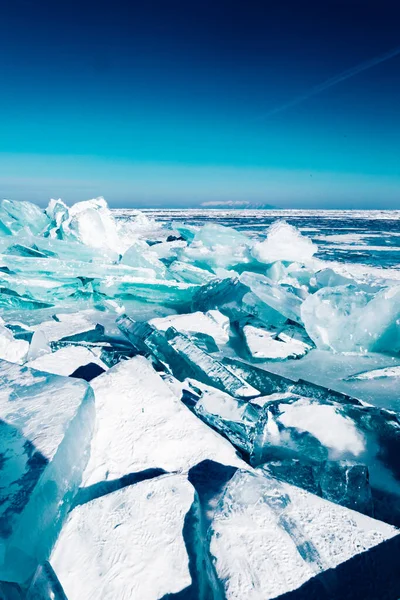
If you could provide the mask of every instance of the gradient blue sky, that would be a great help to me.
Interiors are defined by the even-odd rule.
[[[337,0],[313,1],[223,0],[95,1],[67,2],[15,0],[2,4],[0,26],[0,196],[46,203],[50,197],[62,197],[67,203],[103,194],[112,206],[159,206],[198,205],[203,202],[239,200],[285,207],[400,208],[400,56],[373,67],[293,107],[269,117],[264,115],[343,71],[400,45],[400,9],[397,0]]]

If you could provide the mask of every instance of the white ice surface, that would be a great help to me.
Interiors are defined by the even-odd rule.
[[[188,557],[182,533],[185,517],[194,499],[194,489],[183,475],[173,475],[141,482],[109,494],[77,507],[73,510],[59,538],[51,559],[51,563],[69,600],[158,600],[168,593],[176,593],[190,585],[191,581],[188,565]]]
[[[303,356],[309,347],[301,341],[286,336],[283,341],[274,339],[274,333],[266,330],[249,325],[246,325],[243,329],[244,336],[250,353],[254,358],[276,360],[283,360],[289,358],[295,358]]]
[[[335,567],[356,555],[398,534],[396,528],[320,498],[301,489],[265,476],[242,471],[238,471],[230,483],[212,525],[211,552],[214,557],[217,574],[222,583],[226,600],[269,600],[296,589],[320,572]],[[308,553],[307,560],[302,557],[300,551]]]
[[[266,263],[272,263],[276,261],[286,261],[303,263],[309,261],[318,250],[317,246],[308,238],[302,235],[299,230],[284,221],[276,221],[270,227],[267,233],[267,237],[264,241],[256,243],[252,250],[252,254],[258,261]]]
[[[168,471],[186,470],[205,459],[210,459],[233,466],[243,464],[229,443],[197,418],[173,394],[145,358],[139,356],[118,364],[92,381],[92,386],[95,392],[97,425],[92,445],[90,460],[83,479],[86,486],[105,480],[112,480],[127,474],[150,468],[163,468]]]
[[[168,316],[170,317],[152,319],[150,323],[160,330],[165,331],[172,326],[177,330],[181,332],[195,332],[207,334],[214,338],[217,345],[222,345],[228,342],[230,326],[228,318],[217,310],[211,310],[205,313],[197,312],[187,314]]]
[[[66,346],[53,353],[45,354],[26,364],[28,367],[59,375],[68,376],[81,366],[91,363],[99,364],[105,371],[108,368],[91,350],[83,346]]]
[[[84,315],[79,313],[73,314],[57,314],[58,321],[52,319],[31,327],[35,331],[41,330],[48,341],[56,341],[66,337],[92,330],[95,328],[96,322]]]

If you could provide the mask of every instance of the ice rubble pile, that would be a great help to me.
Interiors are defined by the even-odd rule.
[[[0,597],[9,599],[68,600],[188,598],[192,599],[345,598],[398,598],[400,581],[395,563],[400,547],[400,434],[398,381],[400,365],[400,288],[383,281],[362,281],[340,274],[316,258],[316,245],[282,220],[272,225],[261,242],[227,227],[209,223],[201,228],[176,222],[163,227],[139,212],[127,221],[115,219],[102,198],[67,206],[59,199],[43,210],[27,202],[0,202],[0,412]]]

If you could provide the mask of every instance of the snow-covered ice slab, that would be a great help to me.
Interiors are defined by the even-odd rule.
[[[128,474],[150,468],[162,468],[168,471],[187,470],[204,459],[210,459],[225,464],[236,466],[243,464],[236,454],[231,444],[205,425],[178,400],[145,358],[138,356],[127,361],[121,362],[91,382],[96,396],[96,415],[97,423],[92,445],[90,459],[83,477],[85,487],[104,481],[117,479]]]
[[[238,470],[229,483],[211,526],[211,539],[210,548],[216,570],[227,600],[265,600],[278,598],[310,582],[309,593],[295,594],[289,598],[313,598],[321,600],[327,598],[397,598],[400,591],[400,579],[396,574],[394,554],[400,546],[400,537],[397,529],[366,516],[329,502],[298,488],[261,474],[258,470],[254,472]],[[376,595],[360,594],[360,590],[372,588],[376,591]],[[348,585],[354,586],[357,593],[351,595]],[[327,570],[339,567],[331,577]],[[360,554],[377,547],[373,553]],[[383,544],[391,540],[391,544]]]
[[[107,369],[106,364],[88,348],[81,346],[66,346],[52,353],[42,355],[26,364],[26,366],[32,368],[59,375],[65,376],[69,376],[79,368],[87,365],[93,363],[105,370]]]
[[[47,558],[74,495],[81,481],[82,473],[87,463],[94,421],[94,403],[93,392],[84,381],[56,376],[0,361],[0,458],[0,580],[24,583],[35,569],[37,565]]]
[[[101,497],[76,507],[71,513],[60,535],[51,558],[51,564],[69,600],[158,600],[168,594],[175,594],[189,587],[191,583],[188,555],[183,534],[185,518],[191,507],[195,497],[194,489],[184,475],[172,475],[145,481]]]
[[[291,358],[299,358],[305,355],[311,347],[302,341],[284,336],[283,339],[278,339],[276,333],[250,325],[246,325],[243,329],[243,332],[248,349],[252,357],[256,359],[273,360],[283,360]]]
[[[215,341],[217,345],[221,345],[226,344],[229,340],[229,331],[230,325],[227,317],[217,310],[210,310],[205,313],[197,312],[181,315],[174,315],[169,317],[153,319],[149,322],[161,331],[165,331],[172,326],[178,331],[183,333],[192,332],[203,333],[212,337]]]

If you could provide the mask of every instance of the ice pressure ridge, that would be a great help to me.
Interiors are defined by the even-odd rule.
[[[384,277],[360,279],[316,258],[317,246],[285,221],[276,221],[260,240],[211,222],[200,228],[180,221],[162,226],[138,211],[128,219],[116,219],[102,198],[68,205],[52,200],[45,211],[30,202],[0,202],[0,431],[0,596],[12,600],[111,600],[184,598],[222,600],[290,598],[399,598],[400,584],[396,563],[400,547],[400,420],[400,287]]]

